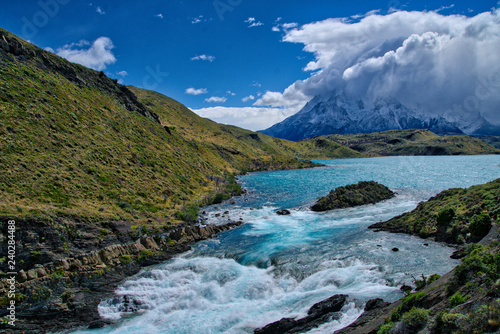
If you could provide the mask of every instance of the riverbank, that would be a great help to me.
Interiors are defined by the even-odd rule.
[[[244,222],[238,221],[220,225],[208,225],[182,224],[163,233],[138,236],[136,240],[133,236],[123,237],[127,241],[107,240],[107,246],[71,257],[34,265],[34,268],[25,272],[21,270],[16,278],[16,316],[15,327],[3,322],[0,327],[12,333],[43,333],[64,331],[79,328],[99,328],[111,322],[100,318],[97,308],[101,300],[111,297],[119,284],[125,279],[137,273],[144,267],[163,262],[176,255],[187,251],[193,243],[214,237],[221,232],[241,225]],[[6,289],[7,282],[2,280],[0,289]],[[23,226],[30,223],[20,221],[19,226],[21,232]],[[2,308],[0,316],[6,316],[6,309]],[[5,304],[7,295],[0,299]],[[34,258],[38,254],[31,251]],[[34,231],[23,230],[28,234]],[[47,240],[47,242],[58,242],[55,240]]]
[[[413,211],[403,214],[388,221],[375,224],[369,227],[382,231],[411,234],[443,242],[459,249],[452,257],[462,258],[462,263],[440,278],[430,281],[429,277],[416,278],[415,282],[417,291],[387,306],[367,311],[354,323],[336,333],[340,334],[349,333],[411,333],[419,331],[421,333],[455,333],[486,332],[498,330],[500,323],[499,305],[497,299],[500,295],[499,282],[500,274],[496,265],[500,256],[498,216],[500,209],[500,179],[488,183],[464,189],[450,189],[442,192],[425,202],[420,203]]]

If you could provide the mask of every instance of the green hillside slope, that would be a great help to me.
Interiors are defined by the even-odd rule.
[[[376,133],[344,135],[326,135],[319,138],[329,139],[367,155],[372,156],[415,155],[458,155],[481,154],[499,154],[500,150],[479,139],[465,135],[439,136],[428,130],[422,129],[412,129],[408,130],[393,130]]]
[[[67,217],[87,221],[106,220],[175,221],[183,207],[210,203],[217,194],[226,190],[235,173],[257,170],[311,167],[312,163],[298,159],[316,158],[357,157],[359,153],[332,142],[322,145],[315,143],[294,143],[230,126],[218,124],[198,116],[176,101],[157,93],[121,85],[103,74],[69,62],[19,39],[6,31],[0,29],[0,144],[2,168],[0,172],[0,212],[1,216],[41,218]]]

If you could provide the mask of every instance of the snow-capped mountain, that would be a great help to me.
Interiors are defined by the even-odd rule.
[[[458,119],[456,123],[442,116],[426,115],[417,108],[410,108],[393,98],[381,98],[372,103],[367,104],[361,100],[349,96],[342,92],[332,98],[315,97],[300,111],[281,122],[260,132],[276,137],[295,141],[320,135],[335,134],[367,133],[391,130],[398,130],[416,128],[423,128],[428,129],[437,134],[463,134],[462,128],[469,130],[466,126],[471,120],[466,121],[463,125]],[[481,117],[482,121],[488,122]]]

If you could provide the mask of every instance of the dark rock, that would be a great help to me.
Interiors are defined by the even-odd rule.
[[[372,299],[367,302],[364,309],[365,312],[370,311],[377,309],[383,308],[391,304],[389,302],[385,302],[383,299],[379,298],[374,298],[376,299]]]
[[[316,318],[329,313],[336,312],[340,311],[344,305],[348,297],[347,295],[339,294],[340,295],[335,295],[327,299],[322,301],[315,304],[309,309],[308,313],[308,317],[312,317]]]
[[[336,295],[315,304],[309,309],[307,317],[296,320],[292,318],[282,318],[281,320],[274,322],[254,331],[255,334],[281,334],[304,333],[326,322],[338,319],[342,316],[338,313],[346,303],[348,296],[346,295]]]
[[[97,321],[93,321],[89,324],[88,329],[97,329],[102,328],[113,323],[112,321],[108,320],[95,320]]]
[[[255,334],[276,334],[285,333],[287,332],[296,326],[296,321],[292,318],[282,318],[282,319],[276,322],[269,324],[262,328],[254,331]]]
[[[405,284],[403,284],[400,289],[403,292],[410,292],[412,291],[412,287]]]
[[[342,187],[339,187],[332,191],[326,196],[319,199],[310,209],[318,212],[342,208],[346,208],[368,204],[372,204],[394,197],[395,193],[385,186],[373,181],[362,181],[357,184],[353,184]]]
[[[393,252],[397,252],[400,250],[396,247],[395,247],[393,248],[392,249]]]
[[[276,211],[276,214],[281,215],[289,215],[292,213],[288,210],[286,209],[283,209]]]

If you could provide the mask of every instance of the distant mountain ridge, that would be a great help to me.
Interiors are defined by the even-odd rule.
[[[496,133],[499,129],[491,124],[480,115],[474,115],[473,119],[463,119],[456,117],[452,119],[438,115],[426,115],[416,107],[410,108],[394,98],[380,98],[368,106],[363,100],[352,97],[343,92],[331,98],[317,97],[313,98],[302,110],[284,120],[261,132],[276,137],[295,141],[312,137],[331,134],[348,134],[382,132],[390,130],[427,129],[437,134],[461,134],[466,133],[491,134]]]

